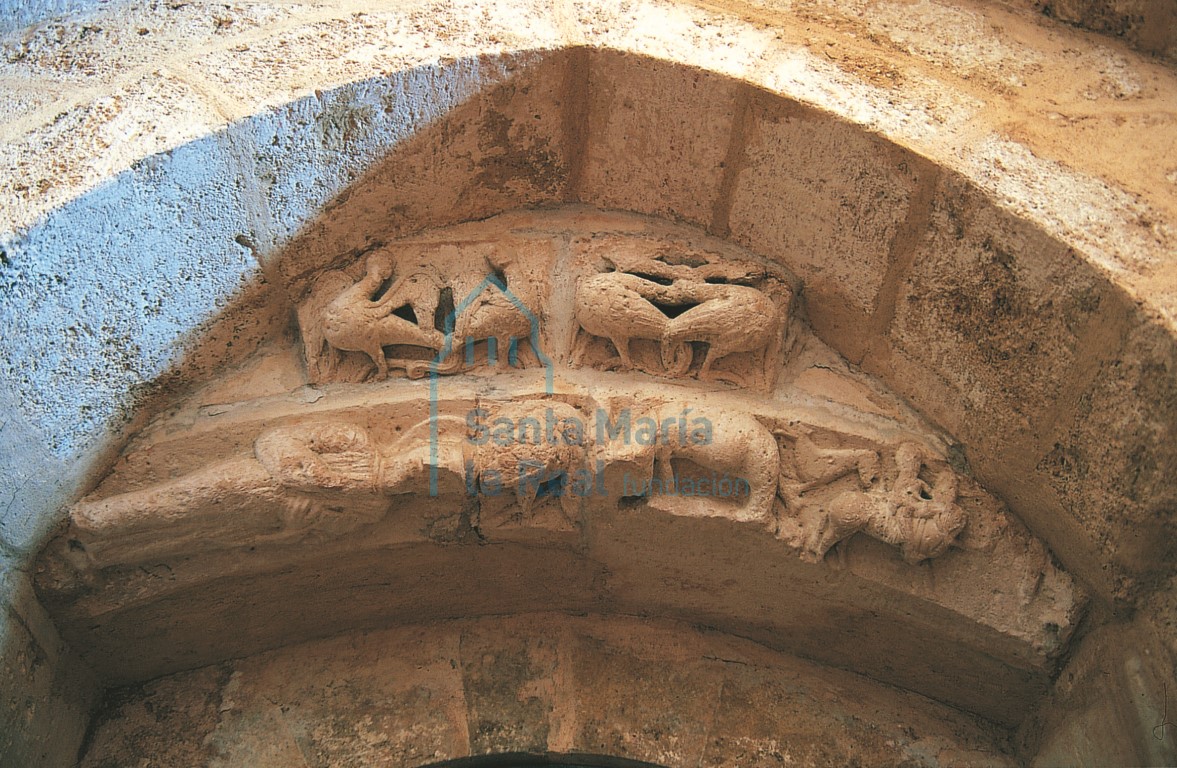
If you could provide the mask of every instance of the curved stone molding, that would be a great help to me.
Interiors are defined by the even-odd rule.
[[[1002,730],[965,712],[858,676],[764,649],[757,644],[679,623],[593,615],[575,617],[548,613],[519,617],[488,617],[353,633],[284,648],[154,680],[123,692],[94,729],[81,768],[134,764],[145,753],[165,765],[239,765],[254,768],[287,768],[292,765],[462,768],[548,764],[537,756],[556,752],[553,765],[643,768],[758,768],[775,765],[825,766],[864,763],[881,768],[960,765],[1011,768],[1019,763],[1002,752]],[[613,756],[609,761],[575,758],[581,753]],[[487,759],[439,763],[470,755]]]
[[[540,610],[648,612],[724,627],[768,644],[840,664],[1004,721],[1018,716],[1044,688],[1084,611],[1086,596],[1037,540],[972,478],[941,436],[883,386],[852,367],[811,332],[796,278],[737,247],[693,231],[632,216],[572,210],[514,214],[389,242],[308,277],[297,307],[303,356],[292,346],[267,348],[234,374],[185,400],[135,438],[112,473],[80,504],[40,560],[39,592],[88,659],[114,680],[139,679],[304,637],[393,621]],[[209,635],[249,619],[258,600],[277,610],[272,623],[243,634]],[[961,686],[920,672],[930,659],[959,675],[983,675],[975,685]]]
[[[379,521],[388,509],[388,495],[415,491],[427,478],[428,443],[421,444],[421,432],[428,440],[428,423],[411,426],[390,445],[377,445],[366,428],[344,421],[294,423],[264,431],[255,439],[253,455],[219,462],[163,483],[74,506],[68,552],[90,569],[133,564],[221,549],[298,542],[310,535],[338,536]]]
[[[447,610],[529,610],[536,604],[674,614],[912,685],[920,663],[966,691],[924,678],[927,693],[1012,719],[1061,652],[1073,661],[1057,679],[1062,692],[1083,668],[1065,645],[1082,600],[1051,555],[1102,597],[1094,618],[1127,660],[1143,652],[1113,622],[1130,615],[1171,641],[1176,411],[1173,168],[1161,161],[1177,133],[1173,73],[1011,9],[942,2],[816,5],[796,15],[760,4],[733,10],[667,2],[580,2],[558,8],[506,1],[469,9],[416,1],[356,12],[348,5],[218,7],[214,25],[198,3],[109,8],[5,41],[0,262],[7,297],[1,394],[9,462],[0,484],[0,564],[18,578],[79,493],[110,470],[127,419],[155,420],[88,502],[99,506],[157,491],[182,514],[171,550],[130,505],[61,553],[61,602],[76,644],[116,660],[142,632],[145,655],[126,669],[175,668],[312,633]],[[421,321],[433,297],[480,275],[500,290],[452,325],[462,351],[437,371],[475,392],[442,391],[456,429],[470,403],[558,398],[579,411],[619,395],[654,414],[696,400],[775,435],[781,468],[765,536],[766,478],[744,505],[649,495],[611,506],[584,500],[570,517],[548,479],[534,493],[468,494],[502,471],[491,448],[448,473],[439,457],[421,466],[451,497],[434,502],[362,480],[397,452],[384,424],[420,424],[423,412],[366,417],[411,380],[364,385],[376,399],[364,405],[348,382],[420,375],[447,323]],[[384,298],[382,248],[435,226],[571,202],[686,221],[751,249],[797,276],[779,361],[754,330],[654,321],[650,338],[594,336],[578,322],[574,302],[504,300],[509,276],[489,261],[446,275],[391,270],[398,323],[355,323]],[[1147,715],[1164,710],[1165,678],[1124,662],[1124,694],[1104,697],[1104,658],[1074,699],[1137,712],[1139,741],[1156,742]],[[769,442],[749,425],[753,455],[667,445],[637,457],[660,479],[681,467],[766,473]],[[716,307],[753,294],[674,276],[637,284],[638,307]],[[319,328],[312,388],[284,339],[290,297],[332,308],[332,328]],[[576,230],[545,231],[558,256],[539,283],[561,297],[576,297]],[[20,680],[2,719],[35,759],[52,728],[29,722]],[[242,482],[262,497],[240,520],[219,521],[211,498],[243,499]],[[858,371],[877,377],[948,436],[914,423]],[[236,433],[195,439],[201,423],[245,421],[254,408],[272,410]],[[316,397],[331,439],[265,438],[311,426]],[[0,583],[0,610],[33,625],[12,588]],[[157,413],[154,406],[194,385],[205,399]],[[634,347],[638,373],[597,374],[620,365],[619,346]],[[45,675],[44,654],[18,646],[17,662]],[[495,368],[538,367],[560,384],[543,388],[527,369],[483,375]],[[523,311],[545,310],[528,341],[520,344]],[[1087,739],[1098,713],[1067,726]],[[846,474],[826,475],[822,460],[854,464]],[[814,345],[807,323],[846,360]],[[579,459],[556,452],[544,472]],[[578,332],[586,365],[571,366]],[[1003,512],[1000,495],[1036,536]],[[266,400],[293,391],[286,411]],[[1005,682],[1015,703],[994,706]],[[785,433],[795,417],[808,436]],[[126,545],[107,534],[127,525]]]
[[[575,530],[585,508],[646,508],[678,516],[720,518],[761,527],[811,563],[821,561],[832,547],[861,532],[895,547],[911,566],[945,554],[965,528],[970,516],[956,503],[962,478],[919,442],[871,443],[870,449],[844,446],[868,441],[858,434],[816,428],[794,417],[786,428],[771,429],[781,416],[759,416],[698,398],[663,402],[664,391],[598,401],[587,388],[581,396],[562,395],[581,407],[554,398],[440,400],[438,416],[412,423],[403,420],[414,404],[372,404],[366,427],[347,414],[320,413],[308,420],[292,413],[282,425],[264,428],[252,442],[252,453],[216,461],[176,478],[88,500],[75,505],[57,555],[86,573],[245,547],[253,551],[346,535],[382,521],[396,496],[467,497],[476,505],[472,523],[482,537],[493,537],[502,525]],[[544,523],[535,516],[546,505],[559,508],[557,519]],[[141,461],[170,463],[166,451]]]

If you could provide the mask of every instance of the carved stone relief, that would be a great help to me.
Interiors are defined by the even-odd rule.
[[[555,530],[573,530],[580,525],[580,500],[592,486],[591,471],[587,462],[592,449],[593,435],[585,426],[588,420],[583,412],[567,403],[550,400],[482,402],[467,415],[467,490],[480,496],[478,524],[484,535],[505,527],[532,526]]]
[[[890,392],[839,357],[809,330],[794,278],[731,245],[612,214],[590,214],[600,231],[580,232],[586,214],[581,209],[543,229],[544,214],[530,213],[509,227],[481,221],[356,254],[294,286],[302,350],[276,345],[208,389],[190,394],[137,435],[111,473],[78,505],[39,561],[38,590],[78,632],[165,636],[157,663],[172,664],[183,627],[168,610],[177,596],[209,601],[209,613],[239,623],[239,607],[293,590],[299,602],[318,602],[332,632],[338,614],[363,627],[398,616],[529,607],[555,594],[569,610],[630,610],[642,600],[693,620],[718,616],[776,631],[826,616],[868,615],[881,595],[921,626],[957,615],[1012,638],[1009,653],[1045,658],[1074,626],[1083,595],[1041,544],[960,466],[946,461],[946,440]],[[381,386],[321,386],[385,379]],[[501,601],[479,589],[502,586]]]
[[[412,379],[431,373],[452,374],[488,365],[516,367],[539,364],[539,350],[550,256],[542,243],[506,240],[498,243],[416,244],[381,247],[346,268],[327,270],[315,278],[297,310],[310,382],[381,380],[399,370]]]
[[[266,430],[255,441],[253,455],[226,460],[166,482],[96,500],[84,500],[72,509],[69,536],[70,559],[95,568],[240,546],[293,543],[309,535],[338,536],[381,520],[389,508],[389,496],[418,490],[428,461],[428,423],[412,426],[392,445],[378,446],[364,427],[343,421],[294,424]]]
[[[780,268],[683,243],[631,238],[609,238],[591,244],[573,258],[574,281],[555,281],[551,256],[541,244],[521,240],[507,243],[403,244],[378,248],[344,269],[330,269],[315,278],[297,310],[310,382],[382,380],[395,370],[416,379],[430,372],[452,374],[490,365],[498,368],[548,364],[556,357],[567,357],[573,366],[610,370],[634,370],[665,377],[723,383],[760,390],[770,389],[794,341],[794,281]],[[571,306],[571,341],[555,340],[548,334],[548,318]],[[572,347],[566,356],[556,352],[567,342]]]
[[[571,405],[548,398],[470,403],[464,413],[449,403],[445,414],[394,429],[395,439],[381,442],[370,429],[343,419],[297,423],[266,429],[253,441],[253,454],[224,460],[176,478],[104,498],[82,501],[72,509],[64,556],[78,569],[85,570],[245,546],[264,547],[293,544],[309,536],[340,537],[381,521],[390,510],[391,497],[405,494],[453,496],[458,493],[480,497],[482,516],[473,523],[494,528],[525,525],[572,531],[579,523],[579,500],[593,484],[587,462],[594,438],[586,429],[587,417]]]
[[[757,522],[770,529],[774,526],[773,501],[776,494],[779,466],[778,448],[773,434],[752,414],[701,407],[688,401],[656,404],[614,400],[597,412],[599,442],[597,456],[608,503],[643,504],[651,508],[683,516],[724,517],[741,522]]]
[[[771,409],[728,404],[705,408],[690,397],[595,395],[596,382],[585,378],[583,394],[562,400],[516,392],[449,408],[433,426],[420,416],[394,434],[344,419],[271,425],[252,439],[252,455],[236,455],[176,478],[79,504],[73,511],[72,541],[88,568],[132,562],[164,554],[238,546],[243,539],[273,546],[315,536],[344,536],[383,520],[397,495],[424,493],[429,480],[446,477],[439,492],[478,498],[469,522],[484,532],[525,527],[575,531],[586,504],[625,504],[687,517],[721,517],[762,526],[808,561],[818,561],[858,532],[891,546],[910,565],[942,556],[965,535],[971,519],[957,502],[961,478],[919,441],[883,441],[786,422]],[[696,239],[614,231],[564,239],[516,232],[491,236],[428,236],[374,249],[344,266],[309,276],[298,311],[308,375],[312,382],[344,382],[486,369],[571,363],[570,375],[599,376],[598,371],[633,370],[664,378],[729,384],[756,390],[771,389],[799,335],[809,334],[794,298],[800,286],[789,274],[728,245]],[[539,427],[538,443],[522,431],[500,436],[503,425]]]
[[[815,562],[823,559],[832,547],[860,532],[897,548],[904,561],[913,565],[941,555],[954,545],[970,519],[956,502],[960,481],[956,472],[915,442],[868,446],[845,445],[839,435],[819,435],[810,428],[794,425],[777,431],[783,444],[779,496],[784,508],[779,536],[799,548],[803,558]]]
[[[430,493],[430,472],[443,472],[447,479],[439,491],[453,496],[460,481],[466,495],[479,498],[477,525],[486,533],[505,526],[573,530],[579,525],[581,499],[611,506],[643,505],[672,515],[725,518],[774,531],[805,560],[818,562],[837,544],[860,532],[896,547],[904,560],[912,565],[945,554],[965,528],[969,518],[956,502],[960,479],[951,468],[914,442],[865,445],[861,438],[794,425],[771,428],[775,420],[725,408],[702,407],[688,400],[651,404],[617,399],[580,408],[555,399],[525,399],[472,402],[464,414],[450,406],[433,424],[427,419],[396,430],[396,439],[380,441],[365,426],[344,419],[295,423],[264,429],[253,442],[253,455],[223,460],[177,478],[100,499],[82,501],[73,510],[68,534],[70,559],[83,568],[97,568],[235,547],[289,545],[310,536],[339,537],[380,522],[389,513],[392,496]]]
[[[750,260],[722,259],[715,254],[676,245],[650,244],[639,240],[616,244],[611,248],[588,248],[583,256],[574,300],[576,328],[571,357],[573,365],[585,365],[604,370],[638,370],[661,376],[725,382],[754,389],[770,389],[793,340],[791,324],[793,289],[783,272]]]

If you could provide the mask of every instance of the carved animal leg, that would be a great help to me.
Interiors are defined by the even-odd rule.
[[[574,333],[571,354],[571,361],[574,366],[583,366],[584,358],[587,354],[588,347],[591,340],[591,335],[578,325]]]
[[[744,388],[748,383],[745,378],[735,373],[726,371],[716,372],[711,370],[711,366],[726,355],[715,354],[715,346],[710,344],[698,377],[702,381],[720,381],[730,383]]]
[[[839,500],[835,499],[831,508],[822,508],[820,515],[820,523],[814,530],[807,548],[810,562],[819,562],[823,560],[830,549],[867,526],[860,513],[852,508],[848,510],[845,504],[839,504]]]
[[[823,512],[819,519],[818,525],[813,528],[801,553],[801,559],[807,562],[814,563],[821,562],[829,548],[836,542],[836,537],[831,534],[833,526],[828,514]]]
[[[377,380],[382,381],[387,379],[389,374],[389,366],[382,347],[377,346],[372,349],[366,350],[366,354],[370,357],[377,370]]]
[[[708,380],[711,376],[711,367],[716,359],[715,349],[715,344],[709,344],[704,360],[699,372],[699,380]]]
[[[513,342],[513,337],[496,337],[496,361],[495,366],[496,370],[503,370],[512,367],[510,359],[511,355],[511,349]],[[518,353],[516,346],[516,361]]]
[[[630,370],[634,368],[629,352],[629,338],[624,338],[610,337],[611,341],[617,350],[621,360],[621,370]]]
[[[542,359],[540,349],[532,340],[530,335],[515,338],[515,366],[520,368],[527,367],[527,365],[542,365]],[[522,355],[525,347],[527,351],[527,356]]]
[[[672,488],[674,481],[674,476],[671,449],[669,447],[659,450],[655,455],[655,462],[659,478],[662,482],[663,489]]]
[[[821,532],[814,550],[814,554],[817,562],[823,561],[830,549],[844,540],[849,537],[846,532],[840,531],[831,519]]]
[[[787,321],[783,318],[774,325],[775,332],[773,332],[767,345],[761,348],[759,364],[758,368],[761,372],[763,389],[768,390],[775,381],[776,367],[781,361],[787,344],[786,335]]]

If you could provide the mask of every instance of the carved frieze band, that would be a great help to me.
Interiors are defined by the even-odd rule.
[[[771,387],[792,343],[793,281],[779,268],[745,259],[724,258],[691,248],[653,248],[639,241],[618,244],[606,253],[586,249],[569,268],[576,274],[572,282],[552,280],[552,255],[527,244],[486,244],[410,249],[382,248],[346,270],[330,270],[318,276],[297,309],[311,382],[358,381],[401,374],[415,379],[429,373],[454,374],[485,366],[549,365],[565,345],[551,337],[548,320],[552,307],[575,307],[568,362],[574,366],[610,370],[635,370],[670,378],[716,381],[762,390]]]
[[[729,392],[729,388],[771,391],[795,346],[802,364],[821,343],[794,343],[805,331],[795,279],[773,265],[671,238],[596,234],[568,241],[559,260],[551,237],[501,236],[457,244],[434,240],[377,249],[309,279],[297,308],[308,373],[313,382],[358,382],[394,376],[450,375],[483,368],[568,366],[603,371],[634,371],[679,383],[623,377],[631,391],[602,386],[599,375],[572,376],[558,397],[550,377],[542,391],[529,375],[511,379],[530,393],[511,398],[479,378],[451,380],[448,400],[411,386],[349,391],[337,402],[258,421],[227,419],[236,441],[211,462],[189,449],[159,448],[162,457],[136,460],[144,471],[130,471],[73,508],[69,526],[53,550],[68,583],[119,568],[250,548],[294,552],[290,545],[308,542],[381,542],[389,546],[419,540],[491,539],[584,542],[595,515],[661,515],[729,521],[810,563],[850,549],[851,538],[878,542],[860,545],[907,568],[945,556],[953,547],[982,548],[1017,528],[999,502],[943,459],[934,437],[916,437],[917,422],[870,429],[861,413],[817,420],[763,396]]]
[[[685,401],[641,402],[625,399],[579,405],[553,398],[448,403],[439,415],[377,434],[368,424],[343,417],[321,417],[266,428],[253,441],[252,454],[224,460],[172,479],[75,505],[67,534],[69,557],[83,571],[235,547],[284,545],[313,537],[336,538],[372,526],[423,498],[436,496],[474,500],[484,533],[506,526],[575,531],[592,509],[639,513],[642,508],[687,517],[718,517],[758,527],[810,561],[821,561],[834,546],[860,533],[891,545],[905,562],[915,564],[944,555],[977,516],[994,518],[973,523],[992,530],[1001,506],[928,448],[913,440],[884,443],[833,430],[729,409],[701,409]],[[969,513],[957,502],[962,482],[986,502]]]

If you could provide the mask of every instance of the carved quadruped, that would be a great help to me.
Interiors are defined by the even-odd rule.
[[[416,491],[433,459],[454,478],[460,476],[462,461],[460,422],[452,417],[443,420],[441,451],[429,449],[430,422],[421,422],[403,430],[399,439],[387,445],[378,445],[364,426],[346,422],[314,422],[285,425],[263,431],[255,440],[253,455],[224,460],[172,480],[97,500],[79,502],[71,511],[68,534],[72,560],[83,568],[99,568],[250,545],[292,544],[308,536],[337,537],[381,521],[389,509],[389,497]]]
[[[931,440],[892,428],[877,429],[814,409],[797,409],[782,417],[782,406],[744,393],[627,380],[608,390],[561,380],[558,394],[544,393],[542,372],[512,378],[533,383],[513,397],[484,381],[449,381],[451,398],[439,400],[433,421],[416,395],[430,389],[422,384],[327,392],[310,415],[293,399],[278,412],[257,408],[211,417],[227,430],[226,447],[203,467],[167,480],[144,464],[180,468],[171,455],[202,456],[174,436],[136,448],[149,454],[127,464],[106,498],[88,499],[72,509],[70,526],[41,561],[38,578],[42,595],[83,624],[128,601],[149,611],[172,595],[226,588],[225,574],[293,580],[303,567],[368,584],[368,568],[384,583],[423,590],[411,565],[440,561],[476,569],[489,558],[555,559],[576,568],[602,562],[622,583],[645,589],[636,579],[677,579],[751,594],[770,611],[789,611],[768,592],[776,574],[785,593],[812,568],[849,570],[854,595],[889,594],[912,612],[924,603],[992,625],[994,614],[978,605],[1000,608],[999,630],[1049,651],[1071,631],[1075,586],[991,496],[947,465]],[[695,599],[675,589],[667,605]],[[799,561],[822,559],[833,548],[839,555],[810,567]],[[102,621],[119,626],[118,610]],[[1061,629],[1043,633],[1050,621]]]
[[[526,396],[512,399],[475,398],[465,410],[451,402],[435,421],[423,417],[405,427],[372,429],[370,424],[325,417],[264,428],[252,442],[253,452],[216,462],[179,477],[77,505],[71,515],[72,559],[90,569],[251,545],[289,545],[310,537],[341,537],[383,521],[395,495],[464,495],[475,503],[473,524],[486,532],[504,528],[579,529],[584,498],[592,506],[647,508],[680,516],[720,517],[764,527],[806,560],[817,562],[859,532],[894,547],[902,559],[912,565],[943,556],[951,547],[985,548],[1001,537],[1000,508],[970,481],[971,509],[986,509],[982,518],[961,506],[962,477],[930,449],[913,440],[883,441],[758,415],[727,403],[659,398],[609,397],[573,405],[558,398]],[[430,490],[430,474],[444,473],[447,482]]]
[[[381,247],[345,269],[327,270],[314,279],[297,312],[309,380],[314,383],[383,380],[395,371],[416,379],[430,373],[449,375],[483,367],[542,365],[541,338],[550,258],[542,243],[515,242],[477,243],[405,244]]]
[[[823,625],[835,647],[854,634],[865,657],[875,632],[917,637],[907,653],[951,661],[964,651],[1022,671],[1028,658],[1042,676],[1082,614],[1083,592],[1022,525],[969,475],[961,453],[886,388],[844,361],[807,328],[798,281],[733,245],[643,218],[580,210],[534,212],[430,232],[337,260],[326,273],[299,275],[297,308],[307,369],[284,336],[243,365],[178,398],[134,439],[97,489],[70,510],[70,519],[37,563],[36,587],[62,629],[98,665],[149,671],[200,658],[191,627],[208,622],[242,654],[260,641],[232,636],[259,603],[291,617],[280,640],[415,617],[536,609],[645,611],[738,628],[762,627],[765,638],[802,637]],[[419,381],[437,358],[442,378]],[[610,302],[633,308],[626,326]],[[846,621],[862,622],[862,633],[843,633]],[[121,642],[147,660],[119,655]],[[623,353],[634,373],[617,375]],[[378,386],[361,385],[385,373],[392,379]]]
[[[519,254],[505,250],[489,253],[485,259],[485,275],[474,274],[461,276],[453,281],[456,305],[453,337],[463,345],[475,345],[473,357],[500,369],[510,366],[542,365],[544,353],[540,345],[541,322],[546,313],[542,304],[544,288],[542,280],[520,258]]]
[[[308,366],[314,381],[329,380],[336,374],[338,353],[357,352],[366,355],[375,368],[377,379],[387,378],[391,365],[402,368],[412,365],[417,359],[398,359],[390,362],[384,351],[385,346],[416,347],[435,357],[441,351],[446,337],[441,331],[431,326],[444,286],[440,277],[432,270],[420,269],[393,280],[393,260],[389,253],[382,251],[367,256],[364,276],[352,284],[345,272],[333,271],[323,274],[316,282],[301,314]]]
[[[813,430],[795,427],[779,431],[782,438],[782,464],[779,491],[785,510],[779,536],[798,548],[803,558],[813,562],[823,560],[832,547],[860,532],[896,547],[905,562],[915,565],[943,554],[958,541],[970,519],[957,502],[960,481],[955,471],[915,442],[905,441],[893,446],[857,446],[841,444],[837,436],[825,435],[824,444],[816,439]]]
[[[478,496],[478,526],[485,535],[502,528],[526,526],[569,531],[580,527],[580,501],[593,487],[592,470],[588,463],[593,443],[593,434],[586,426],[588,419],[582,410],[556,399],[524,399],[513,401],[482,401],[467,415],[466,472],[468,493]]]
[[[680,248],[651,253],[623,248],[585,260],[574,298],[576,328],[571,363],[608,370],[638,370],[657,375],[722,382],[762,390],[770,389],[793,341],[792,322],[793,289],[784,274],[759,263]]]
[[[327,270],[314,279],[298,309],[308,376],[311,382],[343,382],[385,378],[395,371],[413,379],[431,372],[449,375],[486,367],[551,365],[554,354],[542,348],[551,343],[546,325],[551,313],[570,306],[571,340],[566,360],[576,367],[629,370],[770,391],[797,337],[794,309],[795,280],[778,267],[730,253],[704,249],[687,242],[664,243],[648,238],[618,236],[606,239],[611,246],[573,255],[561,269],[573,279],[556,280],[552,248],[529,242],[399,243],[378,248],[344,269]]]
[[[751,522],[773,528],[773,501],[776,495],[779,466],[778,448],[774,436],[754,415],[730,410],[702,407],[691,402],[631,403],[616,400],[605,409],[597,411],[597,459],[604,493],[609,496],[607,503],[628,506],[638,504],[680,516],[723,517],[742,523]]]

